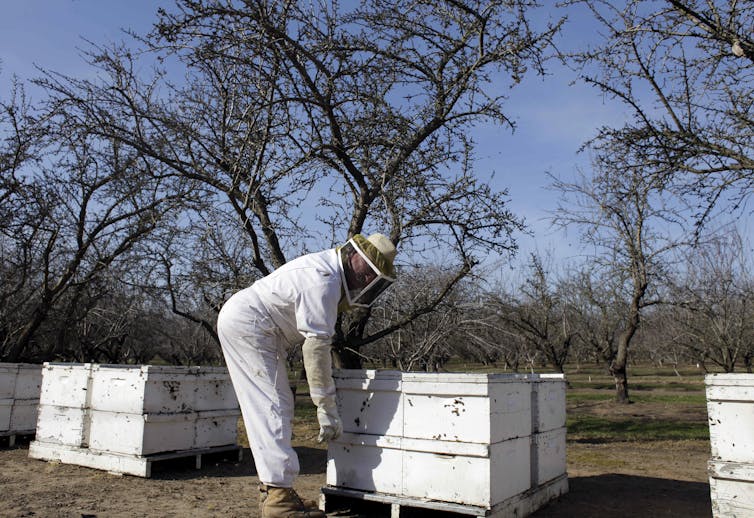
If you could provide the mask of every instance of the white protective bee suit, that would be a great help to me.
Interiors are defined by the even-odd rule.
[[[233,295],[222,308],[218,316],[217,329],[226,363],[240,406],[260,482],[268,486],[290,488],[299,471],[298,458],[291,445],[294,399],[288,382],[286,360],[289,347],[302,343],[303,358],[312,400],[317,407],[317,415],[320,426],[319,441],[334,439],[341,434],[342,428],[336,405],[330,350],[339,307],[360,306],[358,290],[349,287],[348,262],[346,251],[356,250],[371,266],[379,277],[370,282],[371,292],[363,297],[370,303],[394,278],[393,261],[395,249],[389,239],[379,233],[366,239],[358,234],[344,246],[302,256],[287,263],[249,287]]]

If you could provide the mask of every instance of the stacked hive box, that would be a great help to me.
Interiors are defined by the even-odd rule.
[[[60,364],[44,363],[36,433],[36,441],[30,446],[48,444],[75,448],[80,447],[85,447],[88,428],[87,414],[90,389],[90,379],[92,364]]]
[[[534,374],[526,376],[532,389],[531,407],[532,415],[532,430],[531,451],[532,455],[531,476],[531,488],[542,486],[566,474],[566,434],[565,377],[561,374]]]
[[[38,401],[39,401],[42,370],[40,365],[17,363],[0,363],[0,435],[11,437],[10,443],[12,446],[16,435],[28,434],[33,433],[36,427]]]
[[[754,516],[754,374],[710,374],[705,377],[711,448],[711,457],[708,466],[713,516],[717,518]]]
[[[565,458],[565,393],[563,376],[401,373],[390,371],[341,371],[336,374],[339,405],[345,433],[339,440],[331,443],[328,452],[327,484],[331,490],[338,488],[392,495],[413,503],[430,501],[468,507],[483,516],[511,514],[525,515],[567,490]]]
[[[46,363],[44,367],[36,441],[30,445],[30,457],[80,464],[108,470],[147,476],[149,472],[148,456],[178,452],[188,453],[223,446],[235,446],[237,437],[238,406],[226,368],[98,365],[94,364],[58,364]]]

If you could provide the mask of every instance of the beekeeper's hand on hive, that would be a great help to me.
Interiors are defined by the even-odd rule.
[[[341,247],[303,256],[287,263],[271,274],[232,296],[223,307],[218,317],[217,329],[228,369],[239,401],[252,453],[260,480],[260,513],[263,518],[281,517],[298,518],[325,515],[303,503],[291,487],[299,469],[298,459],[291,445],[291,437],[294,399],[288,383],[286,364],[287,348],[303,341],[302,349],[311,397],[317,408],[320,442],[337,438],[342,432],[342,424],[337,410],[330,352],[338,311],[356,307],[368,307],[395,279],[393,262],[397,250],[389,239],[380,233],[365,238],[357,234]]]

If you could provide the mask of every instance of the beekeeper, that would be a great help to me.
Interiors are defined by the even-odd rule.
[[[304,504],[293,489],[293,482],[299,471],[299,462],[291,443],[294,398],[288,382],[286,359],[289,347],[303,343],[302,352],[311,398],[317,408],[320,442],[337,438],[343,430],[335,399],[335,386],[332,377],[331,348],[338,312],[357,307],[368,307],[395,280],[394,259],[397,250],[389,238],[379,233],[365,238],[358,233],[343,246],[302,256],[285,264],[272,273],[232,296],[221,309],[217,323],[218,334],[228,369],[240,406],[260,483],[260,514],[263,518],[280,517],[323,517],[324,513],[311,506]]]

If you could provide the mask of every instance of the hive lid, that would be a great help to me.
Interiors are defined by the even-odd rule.
[[[78,370],[76,369],[90,370],[94,364],[90,363],[79,363],[57,362],[43,362],[43,368],[48,369],[59,369],[64,368]]]
[[[183,378],[189,376],[194,376],[213,379],[220,378],[224,379],[228,377],[228,372],[226,367],[182,366],[129,365],[113,364],[95,364],[91,367],[93,372],[105,375],[120,375],[137,376],[152,379],[161,379],[165,377],[176,377]]]
[[[754,374],[744,373],[718,373],[716,374],[707,374],[705,377],[705,384],[709,386],[712,385],[741,386],[754,386]]]
[[[415,372],[405,372],[402,377],[404,382],[446,383],[482,383],[486,384],[493,383],[507,383],[516,382],[529,381],[532,379],[526,374],[500,373],[437,373]]]

